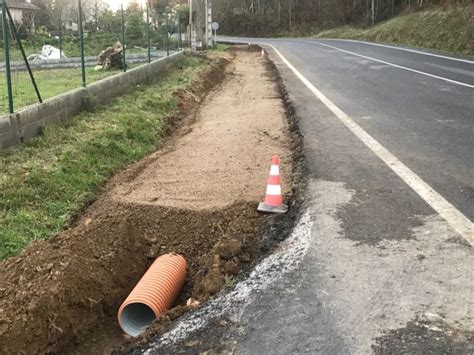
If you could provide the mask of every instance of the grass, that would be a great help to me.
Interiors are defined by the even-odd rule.
[[[213,51],[222,52],[229,51],[227,50],[231,47],[230,45],[217,43],[211,50]]]
[[[464,55],[474,55],[474,5],[467,5],[465,6],[454,7],[444,10],[440,7],[434,7],[427,10],[399,16],[385,22],[366,29],[347,27],[337,28],[321,32],[316,36],[322,38],[340,38],[368,40],[378,42],[388,42],[412,46],[429,48],[444,51],[452,52]]]
[[[228,289],[233,289],[236,285],[238,281],[235,277],[227,275],[225,275],[224,283],[224,287]]]
[[[72,68],[70,69],[59,69],[35,71],[34,76],[43,100],[83,86],[82,83],[81,68]],[[31,81],[26,71],[12,73],[12,80],[14,103],[15,112],[23,107],[38,102],[38,100]],[[94,68],[87,67],[86,72],[87,83],[91,83],[120,72],[122,70],[95,71]],[[6,77],[5,73],[0,73],[0,114],[4,114],[8,112],[8,104],[6,84]]]
[[[144,85],[100,108],[93,112],[81,114],[69,122],[67,126],[52,125],[46,128],[44,136],[10,150],[0,152],[0,260],[18,253],[33,240],[46,239],[60,232],[70,221],[72,216],[94,199],[101,185],[115,172],[128,164],[145,156],[156,149],[162,140],[165,129],[162,118],[176,110],[177,101],[173,95],[176,90],[190,86],[200,70],[208,65],[204,59],[193,57],[186,57],[165,75],[161,75],[148,85]]]

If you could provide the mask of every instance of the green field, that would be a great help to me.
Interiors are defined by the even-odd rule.
[[[43,100],[47,99],[52,97],[80,87],[82,86],[82,77],[80,68],[72,68],[70,69],[58,69],[35,71],[34,76]],[[15,112],[23,107],[32,104],[39,102],[27,71],[12,73],[12,80],[14,103]],[[5,73],[0,73],[0,114],[4,114],[8,113],[8,104],[6,82],[6,77]],[[86,70],[87,83],[91,83],[104,78],[121,72],[120,70],[96,71],[92,68],[87,67]]]
[[[438,7],[427,10],[399,16],[378,25],[364,29],[362,28],[344,27],[332,29],[318,33],[316,37],[323,38],[340,38],[368,40],[378,42],[387,42],[427,48],[456,53],[464,55],[474,55],[474,5],[461,6],[445,9]]]
[[[85,112],[75,118],[65,126],[53,125],[46,127],[44,136],[12,149],[0,153],[0,260],[8,256],[17,254],[32,240],[49,238],[63,229],[69,222],[73,215],[95,198],[100,186],[115,172],[128,164],[145,156],[156,149],[163,139],[165,128],[162,119],[176,110],[177,103],[174,94],[180,88],[189,87],[200,71],[206,66],[211,64],[207,60],[194,57],[187,57],[175,65],[167,74],[161,75],[148,85],[144,85],[90,113]],[[64,80],[55,88],[50,88],[50,93],[64,91],[68,87]]]

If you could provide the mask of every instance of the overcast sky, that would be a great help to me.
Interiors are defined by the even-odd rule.
[[[114,10],[114,11],[119,9],[121,4],[123,3],[123,7],[126,8],[129,0],[105,0],[105,2],[109,4],[111,9]],[[144,4],[146,0],[138,0],[139,3]]]

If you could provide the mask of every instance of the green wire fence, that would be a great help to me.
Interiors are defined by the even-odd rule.
[[[1,14],[0,18],[2,32],[0,50],[0,114],[11,114],[27,106],[76,88],[85,87],[90,83],[171,54],[182,49],[183,45],[182,36],[183,25],[180,20],[179,11],[171,9],[153,9],[148,2],[143,8],[135,7],[126,9],[122,8],[115,12],[110,11],[104,12],[108,22],[96,20],[91,22],[90,14],[87,14],[80,0],[76,0],[75,10],[66,16],[64,11],[59,13],[54,25],[31,27],[26,23],[19,22],[12,14],[13,10],[26,11],[22,16],[27,17],[29,11],[33,13],[37,11],[32,5],[30,9],[17,9],[15,1],[10,5],[8,0],[0,0]],[[123,49],[120,65],[104,70],[98,66],[98,57],[101,51],[113,46],[119,42]],[[52,59],[46,59],[48,55],[54,54]]]

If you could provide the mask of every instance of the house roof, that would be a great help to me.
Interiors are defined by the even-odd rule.
[[[35,5],[27,2],[17,1],[10,1],[12,0],[6,2],[9,8],[16,9],[35,10],[40,10],[38,9],[40,8]]]

